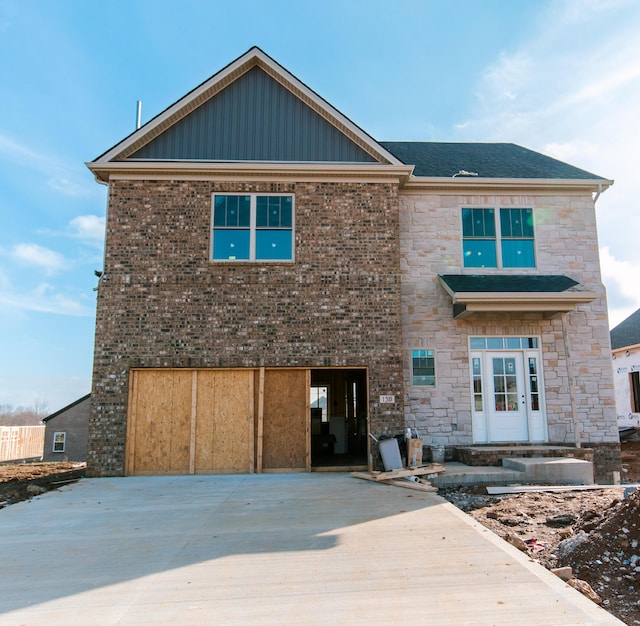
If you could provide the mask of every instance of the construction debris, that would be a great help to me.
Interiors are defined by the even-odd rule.
[[[445,471],[444,467],[439,464],[432,464],[421,467],[413,468],[394,469],[389,471],[352,472],[351,476],[362,479],[421,491],[434,492],[438,492],[437,488],[432,486],[428,479],[422,478],[436,475]]]

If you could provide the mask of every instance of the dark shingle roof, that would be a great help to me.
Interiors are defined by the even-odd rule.
[[[67,405],[61,409],[49,415],[41,420],[43,422],[47,422],[65,412],[73,407],[91,397],[90,393]]]
[[[640,344],[640,309],[639,309],[623,321],[610,331],[611,345],[612,349],[616,349],[629,346]]]
[[[606,180],[601,177],[539,153],[511,143],[454,143],[432,142],[390,142],[384,141],[379,143],[406,165],[415,165],[414,175],[428,177],[445,177],[449,178],[462,171],[475,173],[481,178],[513,178]]]
[[[484,275],[466,274],[464,275],[441,275],[440,277],[452,291],[464,293],[475,292],[493,292],[516,293],[520,292],[535,293],[543,293],[564,292],[579,283],[563,275]]]

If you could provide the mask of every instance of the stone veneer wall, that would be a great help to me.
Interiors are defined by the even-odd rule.
[[[131,367],[209,368],[275,366],[325,367],[330,366],[369,367],[370,431],[377,435],[403,432],[398,192],[396,184],[350,183],[256,183],[162,180],[114,180],[110,184],[105,267],[99,286],[87,473],[94,476],[123,475],[124,469],[129,373]],[[295,193],[295,263],[215,263],[210,261],[211,207],[213,192]],[[382,394],[396,396],[395,404],[379,406],[377,399]]]
[[[418,430],[426,444],[467,445],[473,444],[468,337],[474,335],[541,336],[549,442],[576,445],[562,319],[545,319],[541,313],[513,313],[483,314],[463,320],[453,320],[451,300],[439,283],[436,275],[451,273],[493,273],[497,270],[467,269],[462,268],[461,207],[533,207],[537,266],[533,269],[498,270],[503,274],[566,274],[600,295],[595,301],[567,314],[568,345],[576,392],[575,405],[580,424],[579,440],[582,446],[593,444],[613,444],[618,441],[613,386],[607,313],[604,288],[601,283],[594,207],[590,195],[472,195],[400,194],[402,298],[405,386],[405,417],[408,425]],[[411,349],[436,349],[436,388],[411,386]]]

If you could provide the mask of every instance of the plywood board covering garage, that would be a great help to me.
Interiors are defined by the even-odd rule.
[[[152,370],[143,372],[135,372],[133,382],[132,405],[129,415],[133,414],[133,419],[129,425],[129,443],[134,445],[129,450],[128,460],[135,473],[187,473],[189,466],[190,440],[191,372],[177,370]]]
[[[249,370],[199,370],[196,374],[197,378],[196,393],[195,464],[195,473],[217,471],[241,471],[250,472],[253,468],[253,372]]]
[[[264,407],[262,449],[262,468],[266,470],[273,469],[309,469],[308,439],[309,407],[309,374],[308,370],[284,369],[266,369],[264,376]]]
[[[251,472],[254,464],[253,455],[253,370],[168,370],[134,370],[132,374],[127,443],[127,474],[176,474],[216,472]]]

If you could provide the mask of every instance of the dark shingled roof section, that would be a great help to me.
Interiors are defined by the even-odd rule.
[[[70,409],[90,397],[91,394],[86,394],[86,395],[69,404],[61,409],[47,416],[40,421],[47,422],[52,419],[56,417],[62,413]]]
[[[461,171],[476,173],[480,178],[510,178],[606,180],[601,177],[539,153],[511,143],[454,143],[432,142],[385,142],[378,142],[406,165],[415,165],[414,175],[426,177],[445,177],[450,178]]]
[[[614,349],[640,344],[640,309],[639,309],[623,321],[610,331],[611,347]]]
[[[516,292],[539,293],[564,292],[579,283],[563,275],[440,275],[441,279],[455,292]]]

